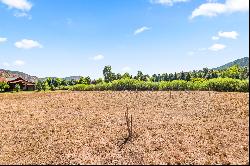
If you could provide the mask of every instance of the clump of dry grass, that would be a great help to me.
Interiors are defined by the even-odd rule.
[[[162,92],[157,92],[64,92],[42,93],[0,94],[0,164],[247,164],[249,160],[249,93],[236,93],[200,92],[170,92]],[[133,117],[133,132],[132,141],[128,141],[121,149],[119,145],[128,135],[126,128],[127,123],[124,117],[124,111],[128,108]]]

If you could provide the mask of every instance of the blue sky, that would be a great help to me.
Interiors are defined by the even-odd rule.
[[[171,72],[188,71],[205,67],[216,67],[236,59],[244,57],[249,55],[249,0],[149,0],[27,0],[0,0],[0,68],[20,71],[40,77],[52,76],[63,77],[76,75],[89,76],[93,78],[102,77],[102,70],[105,65],[111,65],[114,72],[123,73],[127,71],[132,74],[136,74],[138,70],[148,74]]]

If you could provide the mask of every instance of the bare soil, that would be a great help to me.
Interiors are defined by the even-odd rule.
[[[249,93],[191,92],[172,92],[170,97],[170,92],[54,92],[42,93],[30,93],[0,94],[0,164],[249,164]],[[133,118],[132,139],[125,142],[128,133],[124,114],[127,108]]]

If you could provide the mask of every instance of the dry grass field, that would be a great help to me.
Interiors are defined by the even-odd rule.
[[[249,93],[189,92],[172,92],[172,99],[169,92],[68,92],[0,94],[0,164],[249,164]],[[128,133],[124,114],[127,108],[133,117],[133,138],[123,145]]]

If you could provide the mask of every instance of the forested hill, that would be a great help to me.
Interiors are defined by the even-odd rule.
[[[26,80],[33,82],[37,81],[38,79],[39,78],[35,76],[31,76],[25,73],[17,71],[12,71],[8,70],[0,69],[0,77],[6,77],[4,78],[15,77],[21,77]]]
[[[222,66],[215,68],[212,69],[216,70],[223,70],[228,68],[234,65],[239,65],[241,67],[248,67],[249,69],[249,57],[243,57],[245,58],[238,59],[232,62],[230,62]]]

